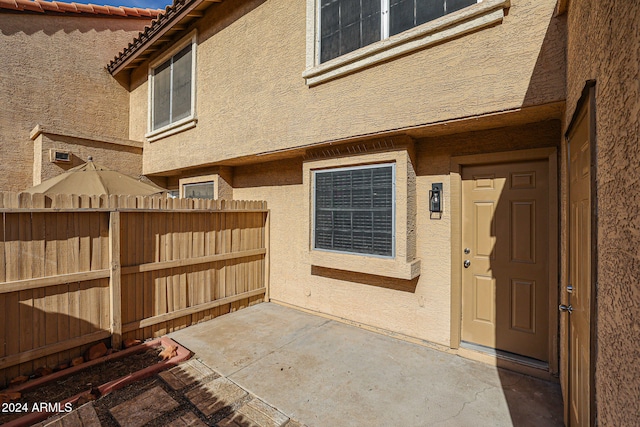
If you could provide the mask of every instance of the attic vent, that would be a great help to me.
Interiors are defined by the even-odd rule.
[[[50,152],[50,161],[56,163],[67,163],[71,161],[71,156],[70,152],[51,149]]]

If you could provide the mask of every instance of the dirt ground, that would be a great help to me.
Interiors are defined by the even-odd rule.
[[[93,388],[153,365],[161,360],[158,355],[162,348],[157,347],[129,355],[123,358],[113,360],[93,366],[32,390],[23,392],[21,398],[14,403],[27,404],[30,409],[34,403],[47,402],[53,403],[62,401],[79,393],[91,390]],[[25,413],[0,413],[0,425],[25,415]]]

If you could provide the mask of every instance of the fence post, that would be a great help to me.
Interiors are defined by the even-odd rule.
[[[122,303],[121,296],[121,276],[120,253],[120,212],[116,211],[111,211],[109,225],[109,251],[110,273],[110,282],[109,286],[110,292],[110,306],[111,342],[113,349],[120,349],[122,340],[122,326],[121,307]]]
[[[270,210],[267,208],[264,221],[264,243],[266,251],[264,261],[265,265],[264,272],[264,278],[265,296],[264,301],[269,303],[270,299]]]

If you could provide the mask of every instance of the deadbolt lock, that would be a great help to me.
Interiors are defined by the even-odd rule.
[[[465,248],[464,251],[465,254],[469,254],[470,252],[470,248]]]
[[[559,311],[564,312],[568,312],[571,314],[573,310],[573,307],[570,305],[566,306],[568,305],[561,304],[560,306],[559,304]]]

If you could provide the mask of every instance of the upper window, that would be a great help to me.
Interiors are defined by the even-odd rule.
[[[183,49],[164,63],[153,70],[153,77],[154,81],[153,88],[153,131],[161,128],[191,115],[192,58],[192,48],[190,44]]]
[[[169,51],[151,63],[149,71],[150,90],[149,95],[149,134],[146,135],[150,141],[187,129],[195,125],[195,59],[196,37],[194,32],[179,42]]]
[[[302,75],[309,87],[352,74],[357,71],[401,57],[409,53],[437,46],[443,43],[502,23],[512,0],[307,0],[306,67]]]
[[[324,62],[404,31],[482,1],[483,0],[320,0],[320,63]]]
[[[395,191],[394,186],[394,164],[388,164],[314,171],[314,221],[313,225],[314,237],[314,249],[390,257],[394,256],[395,229],[394,224]]]

